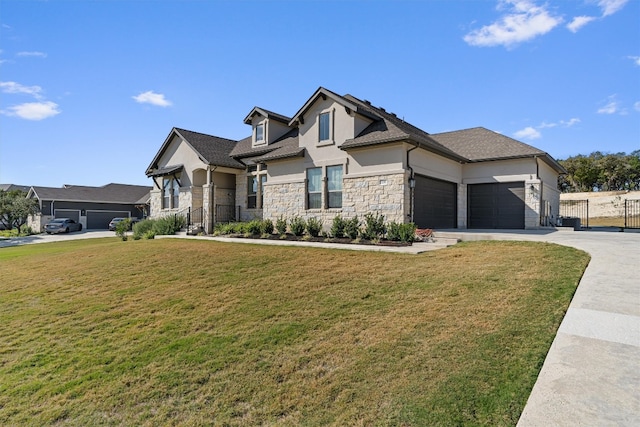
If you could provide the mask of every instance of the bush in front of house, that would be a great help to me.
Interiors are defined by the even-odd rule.
[[[357,215],[352,218],[345,220],[344,227],[344,235],[352,239],[357,239],[360,234],[360,227],[361,223]]]
[[[155,221],[150,219],[145,219],[138,222],[133,225],[133,240],[139,240],[143,238],[146,239],[154,239],[155,233],[153,230]]]
[[[369,240],[376,240],[380,239],[384,235],[386,231],[384,221],[384,215],[377,214],[376,212],[375,216],[371,213],[365,214],[364,228],[362,232],[362,238]]]
[[[275,227],[275,228],[278,234],[282,236],[286,234],[287,228],[287,220],[282,216],[281,216],[276,220]]]
[[[260,231],[262,235],[269,235],[273,234],[274,229],[274,225],[271,219],[268,219],[261,221],[260,227]]]
[[[127,236],[127,231],[128,231],[130,227],[131,221],[128,217],[124,220],[119,222],[116,226],[115,230],[116,236],[120,237],[123,241],[126,241],[128,237]]]
[[[257,219],[255,219],[245,224],[245,233],[249,235],[259,235],[261,232],[261,225],[262,221]]]
[[[153,226],[153,230],[155,233],[155,235],[173,235],[186,226],[186,218],[181,215],[169,215],[164,217],[156,219]]]
[[[414,241],[416,229],[416,225],[413,223],[398,223],[391,221],[393,222],[388,223],[386,228],[387,230],[387,239],[392,241],[396,241],[409,243]]]
[[[295,216],[290,220],[290,224],[289,224],[291,232],[294,236],[302,236],[304,233],[306,226],[305,220],[299,216]]]
[[[332,221],[332,225],[330,231],[331,236],[335,238],[340,238],[344,237],[345,231],[345,220],[340,216],[342,215],[336,215]]]
[[[313,217],[309,218],[306,222],[306,230],[309,235],[313,237],[318,237],[322,229],[322,222],[317,219],[318,218]]]

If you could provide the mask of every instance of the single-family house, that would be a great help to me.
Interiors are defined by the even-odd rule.
[[[112,218],[117,217],[143,218],[148,215],[148,207],[151,187],[111,183],[100,187],[88,186],[66,185],[60,188],[35,186],[30,187],[26,197],[38,199],[39,213],[29,218],[28,225],[34,230],[43,230],[45,225],[54,218],[70,218],[82,224],[84,229],[108,229],[108,225]]]
[[[337,214],[346,218],[371,212],[383,215],[387,221],[414,222],[421,228],[463,228],[516,229],[535,228],[555,223],[559,207],[558,175],[566,172],[548,153],[503,135],[481,127],[436,134],[430,134],[412,125],[393,113],[350,95],[340,95],[321,87],[290,117],[255,106],[243,120],[251,129],[250,136],[237,141],[176,128],[172,129],[145,172],[154,182],[150,198],[150,217],[184,212],[210,232],[217,221],[290,218],[296,216],[320,219],[327,228]]]

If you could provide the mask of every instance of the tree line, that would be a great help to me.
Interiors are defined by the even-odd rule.
[[[624,153],[606,154],[599,151],[594,152],[587,156],[579,155],[558,161],[567,171],[566,175],[560,176],[558,183],[560,191],[565,192],[615,191],[634,190],[640,190],[640,150],[636,150],[628,154]]]

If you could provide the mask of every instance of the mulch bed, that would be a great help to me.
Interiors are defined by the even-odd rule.
[[[404,242],[387,240],[383,239],[378,241],[374,241],[361,239],[354,240],[349,238],[335,238],[319,237],[299,236],[295,236],[291,234],[287,234],[283,236],[275,234],[272,234],[268,236],[254,235],[248,236],[240,234],[234,234],[230,235],[226,235],[223,237],[241,238],[271,240],[300,241],[309,242],[330,243],[367,245],[386,246],[395,246],[399,247],[406,246],[411,246],[412,242]]]

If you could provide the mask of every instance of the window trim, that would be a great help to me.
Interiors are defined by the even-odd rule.
[[[254,141],[255,145],[260,145],[265,143],[266,141],[266,127],[264,122],[257,125],[256,124],[255,130]],[[258,138],[258,129],[261,129],[262,136],[259,140]]]
[[[306,185],[305,192],[305,210],[319,210],[342,209],[343,193],[343,189],[345,166],[344,164],[333,164],[331,165],[315,166],[306,168],[306,177],[305,181]],[[339,190],[329,190],[329,168],[340,168],[342,177],[339,183]],[[316,170],[320,171],[320,187],[318,191],[310,191],[311,184],[310,173],[311,170]],[[340,193],[340,206],[330,206],[330,194],[334,194],[336,193]],[[320,199],[319,203],[314,203],[315,206],[312,207],[311,198],[312,195],[316,196],[320,193]]]
[[[318,114],[317,125],[318,123],[317,146],[335,145],[335,108],[333,108],[329,110],[322,111]],[[327,132],[327,138],[322,140],[322,128],[321,124],[322,120],[322,117],[328,117]]]
[[[179,197],[181,184],[177,175],[172,175],[170,176],[164,176],[162,179],[162,197],[161,210],[173,210],[179,208]]]
[[[267,169],[266,164],[261,163],[247,166],[247,190],[246,195],[247,193],[246,203],[247,209],[263,209],[263,203],[264,185],[267,181]],[[251,197],[255,197],[255,202],[253,207],[250,207],[250,203],[249,201]],[[253,180],[255,180],[257,189],[255,193],[252,192],[253,188]]]

